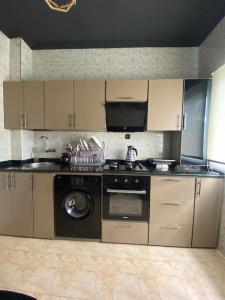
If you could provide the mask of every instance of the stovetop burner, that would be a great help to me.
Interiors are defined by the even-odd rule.
[[[112,172],[121,171],[147,171],[147,168],[143,165],[141,161],[129,162],[128,162],[124,160],[113,160],[108,159],[105,163],[104,168],[105,171],[114,171]]]

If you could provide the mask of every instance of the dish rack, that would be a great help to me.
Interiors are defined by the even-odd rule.
[[[80,150],[79,153],[74,153],[71,157],[71,164],[74,165],[102,165],[104,162],[104,150],[92,151],[94,150]]]

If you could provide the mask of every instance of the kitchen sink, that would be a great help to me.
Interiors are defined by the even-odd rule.
[[[56,166],[56,163],[52,162],[40,162],[36,163],[28,163],[23,165],[22,167],[25,169],[43,169],[52,167]]]

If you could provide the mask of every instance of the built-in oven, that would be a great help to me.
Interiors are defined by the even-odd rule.
[[[150,176],[118,175],[103,175],[103,196],[102,215],[103,219],[118,220],[126,220],[145,221],[149,221],[150,203]]]

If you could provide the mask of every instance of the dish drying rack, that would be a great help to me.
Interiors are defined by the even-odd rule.
[[[91,137],[89,140],[82,138],[78,141],[74,141],[70,144],[67,144],[66,147],[67,154],[70,158],[70,164],[73,165],[88,165],[95,166],[104,164],[104,156],[105,144],[104,142],[100,143],[95,137]]]

